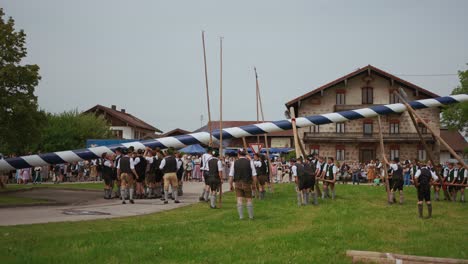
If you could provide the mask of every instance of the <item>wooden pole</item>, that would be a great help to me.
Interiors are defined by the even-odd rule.
[[[223,163],[224,163],[223,146],[223,135],[222,131],[223,127],[223,119],[222,115],[223,103],[223,91],[222,87],[223,83],[223,54],[222,43],[223,37],[220,37],[220,114],[219,129],[220,133],[219,140],[219,154]],[[222,184],[223,186],[224,177],[222,177],[220,186],[219,207],[220,209],[222,206],[222,195],[223,191]]]
[[[412,113],[415,117],[419,119],[422,124],[426,127],[439,142],[444,145],[444,146],[464,167],[466,169],[468,169],[468,167],[463,160],[446,142],[437,134],[435,132],[416,112],[406,101],[400,94],[395,91],[394,93],[399,97],[402,102],[406,107],[408,111]]]
[[[291,121],[293,129],[294,140],[295,146],[296,158],[299,158],[301,153],[300,146],[299,148],[299,143],[297,129],[295,117],[295,112],[294,107],[291,106],[290,109]]]
[[[203,46],[204,62],[205,75],[206,93],[207,100],[208,116],[208,124],[210,137],[209,141],[209,145],[211,148],[212,144],[212,130],[211,117],[210,106],[209,93],[208,84],[207,65],[206,55],[205,40],[204,31],[202,31],[202,42]]]
[[[256,111],[257,123],[259,123],[259,115],[260,117],[259,110],[259,103],[260,99],[259,90],[258,77],[256,69],[256,67],[254,67],[255,76],[256,82]],[[260,137],[261,136],[257,135],[257,144],[260,143]]]
[[[264,134],[265,145],[266,149],[266,156],[268,164],[269,172],[269,185],[272,192],[274,191],[274,185],[271,184],[272,178],[272,173],[271,175],[272,170],[272,166],[271,162],[270,157],[269,147],[267,134]],[[256,82],[257,92],[259,107],[261,115],[262,123],[265,122],[263,108],[262,104],[261,95],[258,79],[258,75],[256,69],[256,68],[253,69],[255,70]]]
[[[387,195],[387,199],[389,203],[391,203],[390,190],[388,175],[388,173],[386,161],[384,143],[382,130],[382,126],[380,116],[377,116],[378,123],[379,129],[380,147],[381,149],[382,161],[383,159],[382,163],[384,171],[384,176],[386,188]]]

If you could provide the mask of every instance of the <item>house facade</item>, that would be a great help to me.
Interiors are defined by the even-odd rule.
[[[110,125],[110,129],[114,135],[118,139],[133,139],[137,140],[157,137],[158,134],[162,133],[162,131],[156,128],[131,114],[127,113],[125,109],[117,110],[117,108],[114,104],[110,108],[105,106],[97,105],[83,112],[84,113],[93,113],[98,116],[102,116],[108,121]]]
[[[286,103],[287,108],[293,107],[297,116],[308,116],[349,110],[393,103],[399,103],[399,98],[392,92],[401,88],[407,93],[408,101],[438,97],[438,95],[377,68],[373,66],[368,65],[292,100]],[[339,123],[308,127],[299,129],[299,136],[309,153],[317,153],[321,156],[328,157],[334,157],[339,161],[358,161],[365,162],[382,158],[379,142],[379,130],[377,118],[368,118]],[[427,154],[420,141],[416,130],[407,112],[398,114],[382,116],[381,120],[385,153],[388,158],[398,157],[403,160],[408,159],[414,159],[427,160]],[[440,109],[435,108],[417,110],[418,114],[436,131],[440,131]],[[440,147],[426,128],[419,124],[424,138],[430,147],[437,162],[439,161]]]

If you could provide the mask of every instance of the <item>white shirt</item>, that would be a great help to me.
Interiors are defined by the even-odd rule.
[[[135,165],[139,164],[140,160],[140,159],[141,158],[137,157],[133,159],[134,163],[134,165]]]
[[[328,167],[331,166],[327,163],[326,165],[325,163],[324,169],[323,171],[325,172],[325,176],[333,176],[337,173],[337,169],[336,167],[338,166],[333,166],[332,169],[332,171],[333,175],[327,175],[328,173]],[[333,165],[334,165],[335,164],[330,164]]]
[[[201,159],[202,165],[201,170],[203,170],[208,171],[209,169],[208,165],[208,161],[212,158],[212,155],[208,153],[206,153],[202,155]]]
[[[390,167],[393,171],[397,171],[398,169],[398,164],[394,163],[393,163],[389,165]]]
[[[257,161],[253,161],[255,167],[259,167],[258,168],[262,166],[262,162],[259,160],[255,160]]]
[[[293,177],[297,177],[297,166],[295,164],[291,167],[292,175]]]
[[[104,166],[111,167],[113,166],[111,165],[113,165],[111,161],[107,160],[104,161]]]
[[[135,167],[134,160],[131,158],[129,158],[130,162],[130,169],[132,169],[132,171]],[[117,169],[120,169],[120,163],[121,159],[120,158],[117,165]],[[128,157],[128,155],[124,156],[127,157]]]
[[[154,157],[145,157],[145,158],[149,164],[152,164],[155,157],[157,160],[157,156]]]
[[[417,172],[416,172],[414,177],[416,178],[420,178],[419,177],[421,174],[421,169],[424,168],[428,169],[430,171],[432,179],[435,181],[439,180],[438,179],[438,178],[435,173],[428,168],[426,167],[422,167],[422,168],[417,170]]]
[[[251,168],[252,172],[252,176],[257,176],[256,170],[254,165],[253,161],[250,161]],[[229,175],[230,177],[234,177],[234,163],[236,162],[232,162],[230,169]],[[246,159],[248,158],[242,157],[240,159]]]

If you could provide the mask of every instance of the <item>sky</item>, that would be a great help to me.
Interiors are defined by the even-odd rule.
[[[115,105],[164,131],[180,128],[192,131],[207,123],[207,111],[201,30],[205,31],[212,120],[219,120],[219,89],[220,63],[219,38],[223,36],[223,120],[256,120],[255,82],[254,67],[257,68],[266,121],[284,119],[284,103],[359,68],[370,64],[440,95],[448,95],[459,83],[456,72],[468,69],[468,15],[468,1],[399,0],[283,1],[270,0],[248,1],[195,0],[179,1],[61,0],[1,0],[0,5],[7,15],[15,19],[17,29],[23,29],[27,35],[28,56],[22,63],[39,65],[42,78],[36,90],[40,108],[55,113],[76,109],[84,111],[97,104],[108,106]]]

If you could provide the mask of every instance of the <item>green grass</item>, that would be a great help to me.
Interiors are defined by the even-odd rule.
[[[411,188],[405,189],[406,205],[387,206],[385,202],[386,197],[382,187],[337,185],[337,201],[321,201],[318,207],[309,206],[297,208],[295,198],[294,188],[291,184],[276,187],[276,193],[267,195],[266,201],[255,201],[255,221],[238,220],[233,193],[226,194],[222,209],[216,210],[209,209],[207,204],[201,203],[170,211],[144,216],[104,220],[5,227],[0,227],[0,263],[7,263],[234,263],[351,263],[351,259],[344,256],[347,249],[376,251],[439,257],[468,258],[468,228],[467,224],[468,214],[466,204],[443,202],[434,203],[434,219],[424,220],[417,218],[415,190]]]
[[[9,205],[19,205],[34,204],[47,203],[47,201],[45,200],[39,199],[35,199],[23,197],[5,196],[0,196],[0,206]]]
[[[62,189],[66,188],[73,189],[83,189],[98,190],[102,190],[103,186],[103,183],[73,183],[67,184],[69,183],[61,184],[34,184],[36,185],[30,184],[8,184],[6,189],[0,189],[0,193],[5,191],[14,190],[21,190],[35,188],[57,188]]]

